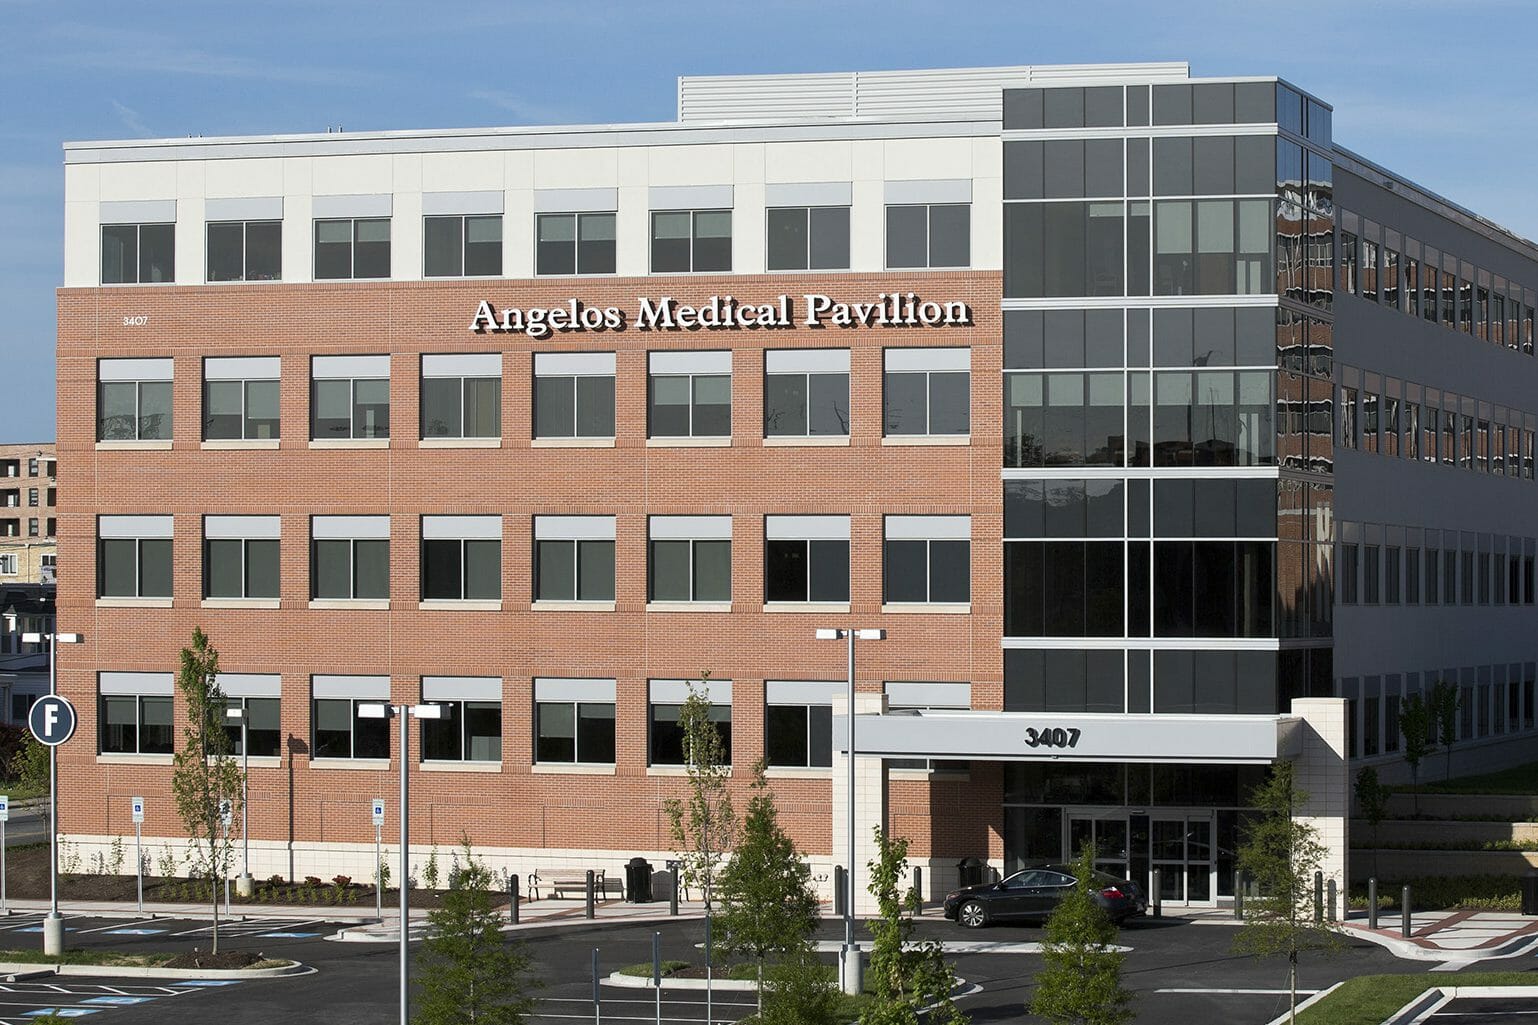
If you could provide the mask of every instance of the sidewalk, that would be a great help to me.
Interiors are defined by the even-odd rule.
[[[1460,965],[1515,956],[1538,949],[1538,918],[1507,912],[1471,911],[1412,912],[1410,938],[1403,937],[1401,916],[1397,913],[1380,913],[1378,930],[1368,930],[1366,912],[1356,912],[1344,925],[1347,934],[1370,940],[1389,949],[1400,958],[1452,962]]]

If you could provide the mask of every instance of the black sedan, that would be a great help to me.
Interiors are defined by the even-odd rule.
[[[1044,921],[1076,884],[1074,865],[1052,864],[1025,869],[998,882],[967,887],[948,893],[943,904],[943,916],[969,928],[980,928],[995,921],[1018,920]],[[1091,892],[1094,900],[1118,926],[1127,919],[1145,913],[1147,904],[1142,888],[1133,882],[1096,871]]]

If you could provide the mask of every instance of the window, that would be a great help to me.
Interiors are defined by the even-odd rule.
[[[1123,203],[1119,202],[1073,202],[1009,203],[1005,205],[1005,296],[1029,298],[1054,297],[1148,295],[1149,271],[1147,256],[1148,203],[1133,203],[1130,227]],[[1133,241],[1131,270],[1126,269],[1127,244],[1124,236],[1129,234]]]
[[[850,521],[848,516],[771,516],[765,518],[765,602],[813,602],[846,603],[850,601]]]
[[[33,517],[28,519],[28,537],[38,537],[40,534],[39,518]]]
[[[368,356],[312,356],[311,438],[315,440],[355,440],[388,438],[390,404],[389,355]]]
[[[128,284],[171,283],[175,278],[175,223],[148,223],[144,224],[108,224],[101,227],[101,281],[103,285]]]
[[[7,489],[0,492],[0,507],[11,508],[19,508],[21,503],[20,500],[20,489]]]
[[[1371,605],[1379,604],[1381,599],[1380,583],[1381,579],[1380,548],[1375,544],[1366,544],[1363,549],[1363,603]]]
[[[792,768],[827,768],[832,766],[832,701],[844,693],[845,684],[830,682],[766,681],[765,752],[769,766]]]
[[[28,488],[28,507],[37,507],[39,504],[39,489],[35,488]]]
[[[886,264],[889,269],[966,267],[970,265],[970,203],[944,203],[938,204],[891,205],[886,206]]]
[[[848,269],[850,265],[850,210],[848,206],[804,206],[800,207],[770,207],[766,212],[767,253],[766,266],[768,270],[817,270]]]
[[[731,430],[731,351],[667,351],[649,353],[649,436],[653,438],[688,437],[730,437]]]
[[[0,461],[0,477],[7,477],[12,478],[20,476],[20,468],[21,464],[19,459],[5,459]]]
[[[536,438],[613,438],[615,433],[615,387],[616,359],[614,353],[535,353],[534,358],[534,434]]]
[[[390,274],[391,236],[389,218],[316,219],[314,262],[316,280],[389,278]]]
[[[170,598],[172,594],[172,553],[173,517],[169,515],[153,516],[98,516],[98,596],[105,598]]]
[[[967,683],[941,682],[886,682],[884,688],[888,701],[889,711],[921,711],[967,710],[971,708],[971,685]],[[924,759],[889,759],[886,765],[893,769],[948,772],[966,772],[969,766],[967,761],[944,761]]]
[[[422,678],[422,698],[425,703],[438,704],[442,718],[421,720],[422,761],[479,762],[500,762],[502,757],[502,679],[497,677],[428,676]]]
[[[389,598],[389,552],[390,522],[388,516],[314,516],[311,521],[311,597],[318,600],[384,600]]]
[[[907,603],[968,603],[970,599],[970,516],[907,516],[893,515],[884,518],[884,602],[892,604]]]
[[[653,273],[724,272],[732,270],[732,212],[728,210],[686,210],[664,212],[654,211],[651,216],[651,269]]]
[[[173,707],[174,676],[169,673],[120,672],[103,672],[98,674],[99,709],[99,753],[104,754],[171,754],[174,750]]]
[[[1153,290],[1155,295],[1204,295],[1259,294],[1276,287],[1270,275],[1270,253],[1272,238],[1270,200],[1220,200],[1164,201],[1154,203],[1154,241]]]
[[[1004,411],[1005,421],[1004,456],[1005,466],[1123,465],[1124,400],[1132,411],[1132,433],[1137,438],[1134,459],[1139,465],[1148,465],[1147,427],[1149,412],[1147,374],[1135,375],[1128,383],[1120,371],[1104,373],[1006,373]],[[1130,400],[1124,399],[1124,389],[1132,389]]]
[[[18,571],[17,567],[18,563],[18,556],[14,553],[0,553],[0,575],[16,575]]]
[[[960,348],[934,349],[889,349],[884,350],[884,413],[885,433],[889,436],[924,436],[967,435],[970,431],[970,349]]]
[[[329,759],[389,759],[391,720],[382,718],[364,718],[359,715],[359,706],[368,703],[386,703],[390,701],[390,680],[387,676],[314,675],[312,679],[312,760]]]
[[[421,438],[428,439],[500,438],[501,433],[501,354],[423,354],[421,368]]]
[[[208,282],[271,281],[281,280],[282,234],[282,220],[210,222],[206,225],[207,240],[206,278]]]
[[[242,440],[277,439],[280,435],[280,357],[257,357],[253,358],[205,358],[203,366],[203,419],[205,440]]]
[[[1356,604],[1359,599],[1359,565],[1360,549],[1358,544],[1344,543],[1339,546],[1339,594],[1341,604]]]
[[[686,765],[688,756],[683,730],[680,724],[682,708],[691,690],[702,689],[699,681],[669,680],[650,680],[649,685],[650,765]],[[709,720],[721,737],[724,764],[730,764],[732,747],[731,724],[732,682],[712,679],[704,684],[703,689],[710,703]]]
[[[247,717],[244,721],[225,718],[225,727],[230,743],[230,752],[237,756],[243,756],[242,737],[249,737],[252,757],[278,757],[282,752],[282,731],[280,713],[281,676],[277,674],[251,674],[219,673],[216,683],[225,700],[225,707],[243,709]]]
[[[535,554],[534,577],[534,600],[554,602],[613,602],[615,598],[615,519],[611,516],[535,516],[534,521]]]
[[[424,601],[445,600],[449,601],[468,600],[499,601],[501,597],[501,549],[502,525],[500,516],[423,516],[422,521],[422,551],[421,596]]]
[[[613,274],[616,270],[616,215],[611,212],[547,213],[537,215],[536,274],[543,276]]]
[[[216,599],[275,599],[279,597],[280,522],[279,516],[204,516],[204,597]]]
[[[104,359],[98,361],[97,440],[104,441],[170,440],[172,436],[172,394],[173,360],[165,359]]]
[[[536,678],[534,682],[535,710],[535,734],[534,759],[535,763],[613,765],[615,761],[615,699],[616,685],[614,679],[580,679]]]
[[[502,272],[502,214],[486,215],[466,215],[428,216],[424,218],[424,277],[499,276]]]
[[[27,475],[31,477],[35,477],[39,475],[39,461],[38,457],[29,457],[27,465]]]
[[[849,350],[845,349],[769,350],[765,352],[765,399],[764,428],[766,437],[848,437],[850,432],[850,395]]]
[[[731,516],[651,516],[649,520],[649,602],[703,602],[726,603],[731,601]]]

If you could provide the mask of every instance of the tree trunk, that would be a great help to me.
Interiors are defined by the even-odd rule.
[[[1289,952],[1289,979],[1290,1001],[1289,1022],[1296,1025],[1297,995],[1297,952],[1295,949]]]
[[[763,1003],[763,962],[760,958],[757,968],[757,1015],[762,1019]]]

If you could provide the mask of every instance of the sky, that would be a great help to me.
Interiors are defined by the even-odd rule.
[[[0,442],[53,439],[55,295],[62,274],[63,141],[315,132],[337,124],[353,130],[673,120],[678,75],[805,72],[1161,60],[1188,60],[1196,76],[1281,75],[1333,104],[1335,141],[1523,235],[1537,239],[1538,98],[1527,45],[1538,29],[1538,5],[1528,0],[1298,0],[1282,5],[1241,0],[1183,2],[890,0],[678,0],[674,2],[305,0],[81,3],[71,0],[0,0]]]

